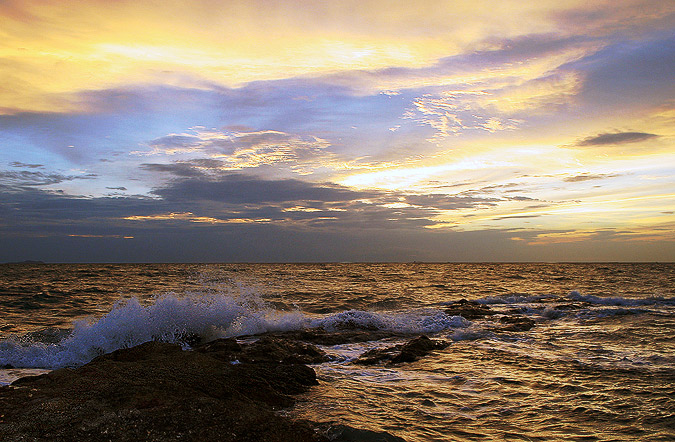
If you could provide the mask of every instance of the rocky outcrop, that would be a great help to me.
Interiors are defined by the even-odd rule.
[[[272,363],[295,364],[314,364],[330,361],[325,352],[310,344],[294,340],[271,336],[263,336],[254,342],[247,345],[241,345],[234,339],[221,339],[196,347],[195,351],[210,354],[214,357],[227,361],[237,361],[243,363]]]
[[[323,360],[324,356],[318,348],[305,344],[276,341],[270,338],[256,344],[242,345],[233,340],[219,340],[199,347],[193,351],[183,351],[179,345],[152,342],[104,355],[79,368],[57,370],[44,375],[19,379],[11,386],[0,387],[0,440],[5,442],[20,441],[161,441],[174,440],[199,441],[325,441],[324,436],[316,433],[309,423],[291,421],[276,414],[274,410],[292,405],[294,401],[292,395],[305,391],[317,382],[314,370],[298,362]]]
[[[382,363],[388,363],[393,364],[407,362],[413,362],[435,350],[446,348],[450,343],[440,340],[432,340],[423,335],[403,344],[381,349],[375,349],[365,352],[354,362],[358,364],[367,365],[372,365]]]
[[[535,326],[535,321],[527,317],[523,316],[504,316],[499,319],[500,323],[506,325],[500,329],[500,331],[515,332],[520,332],[529,330]]]
[[[322,328],[308,328],[306,329],[266,334],[269,336],[297,341],[309,342],[320,345],[330,346],[350,343],[372,341],[380,340],[395,337],[402,337],[407,336],[406,334],[383,330],[347,329],[328,331]]]
[[[380,432],[355,428],[340,424],[335,425],[330,425],[325,431],[331,441],[338,442],[407,442],[403,439],[385,432]]]
[[[477,319],[496,314],[496,312],[492,311],[489,306],[474,301],[470,301],[465,299],[461,299],[448,306],[445,311],[447,314],[455,316],[461,316],[469,320]]]

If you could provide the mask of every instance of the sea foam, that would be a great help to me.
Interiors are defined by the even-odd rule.
[[[670,298],[654,297],[637,299],[620,297],[600,297],[592,295],[583,295],[576,291],[569,292],[568,298],[574,301],[583,302],[596,305],[615,306],[644,306],[660,304],[671,305],[675,304],[675,298]]]
[[[212,340],[221,337],[231,337],[310,328],[322,328],[328,331],[347,329],[378,330],[401,333],[435,333],[445,330],[466,327],[471,323],[460,316],[450,316],[437,309],[420,309],[401,312],[377,312],[352,310],[321,316],[312,316],[298,310],[288,311],[277,310],[255,294],[234,295],[216,293],[182,296],[170,294],[157,297],[150,303],[145,305],[135,298],[120,301],[106,314],[100,318],[76,321],[70,333],[59,342],[41,342],[33,338],[37,334],[29,334],[0,341],[0,366],[10,366],[18,368],[56,368],[82,365],[99,355],[123,348],[127,348],[153,340],[180,344],[186,347],[195,342]]]
[[[58,343],[26,342],[26,339],[17,338],[0,341],[0,366],[8,365],[27,368],[54,368],[82,365],[97,356],[117,349],[130,347],[153,340],[186,345],[197,338],[207,340],[222,337],[299,328],[309,320],[300,312],[282,312],[269,308],[258,298],[250,296],[244,297],[235,297],[223,295],[209,295],[178,297],[174,295],[162,295],[148,305],[143,305],[135,298],[118,302],[109,313],[98,319],[74,321],[72,332]]]

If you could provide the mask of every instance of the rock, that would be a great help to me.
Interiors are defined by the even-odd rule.
[[[505,316],[500,318],[500,323],[509,325],[500,329],[500,331],[505,331],[516,332],[527,331],[534,327],[535,323],[534,320],[524,316]]]
[[[447,314],[455,316],[461,316],[469,320],[481,318],[496,314],[496,313],[491,310],[489,306],[474,301],[470,301],[465,299],[462,299],[450,305],[445,311]]]
[[[422,335],[404,344],[381,349],[373,349],[362,354],[354,363],[365,365],[372,365],[385,362],[392,363],[413,362],[433,351],[433,350],[446,348],[449,344],[445,341],[439,340],[432,340],[427,337]]]
[[[244,442],[249,441],[326,441],[325,437],[317,433],[309,423],[292,421],[276,414],[273,410],[293,405],[293,395],[305,391],[318,382],[311,368],[301,364],[264,362],[233,364],[223,360],[218,354],[247,349],[232,339],[200,347],[200,351],[183,351],[179,345],[154,342],[100,356],[84,366],[74,369],[61,369],[42,375],[19,379],[9,387],[0,387],[0,438],[3,442],[24,441],[50,441],[61,442],[77,440],[96,441],[164,441],[168,440]]]
[[[346,329],[334,331],[327,331],[322,328],[310,328],[306,329],[290,331],[286,332],[270,333],[266,335],[299,341],[310,342],[315,344],[331,346],[349,343],[372,341],[395,337],[401,337],[405,336],[404,334],[382,330],[358,330]]]
[[[243,346],[233,339],[221,339],[196,347],[195,352],[209,353],[214,357],[227,361],[235,361],[250,363],[259,363],[263,362],[270,363],[295,364],[313,364],[327,362],[329,359],[325,352],[313,345],[298,341],[271,336],[263,336],[254,342]]]
[[[257,341],[248,346],[242,355],[241,361],[258,362],[262,361],[287,363],[296,364],[309,364],[327,362],[329,359],[325,352],[312,345],[297,341],[280,339],[269,336],[263,336]]]
[[[386,432],[379,432],[354,428],[340,424],[332,425],[326,430],[326,432],[330,440],[334,442],[405,442],[405,440],[399,437],[390,434]]]

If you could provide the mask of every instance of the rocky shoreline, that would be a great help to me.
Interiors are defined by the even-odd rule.
[[[200,344],[198,336],[188,336],[192,349],[186,351],[179,345],[154,341],[102,355],[78,368],[64,368],[46,374],[21,378],[9,386],[0,386],[0,440],[4,442],[129,441],[246,441],[346,442],[366,439],[387,442],[404,440],[386,433],[377,433],[339,425],[330,428],[310,422],[283,417],[278,411],[293,406],[296,396],[318,384],[315,372],[308,364],[317,364],[329,361],[329,356],[315,345],[330,345],[405,337],[396,333],[347,327],[341,330],[307,329],[236,339],[222,339]],[[351,363],[365,365],[387,365],[413,362],[431,352],[446,348],[450,343],[421,336],[408,337],[407,343],[367,351]],[[448,307],[448,313],[477,319],[497,314],[488,307],[474,302],[463,300]],[[500,318],[495,332],[526,332],[536,324],[531,319],[515,312]]]
[[[179,345],[156,342],[150,342],[97,357],[89,363],[76,369],[60,369],[47,374],[19,379],[10,386],[0,387],[0,440],[5,442],[20,441],[161,441],[174,440],[197,441],[327,441],[326,437],[316,431],[310,423],[285,419],[274,411],[293,405],[295,394],[304,392],[317,383],[314,371],[303,363],[323,361],[326,355],[318,348],[304,344],[267,338],[249,345],[241,345],[232,339],[215,341],[190,351],[184,351]]]
[[[387,442],[405,442],[400,437],[338,425],[329,427],[283,417],[278,411],[292,406],[297,395],[318,384],[314,370],[307,365],[329,361],[328,356],[316,346],[297,339],[296,333],[257,336],[253,342],[240,342],[234,339],[219,339],[185,350],[179,345],[154,341],[102,355],[79,368],[63,368],[46,374],[21,378],[9,386],[0,386],[0,438],[3,442],[130,441],[161,441],[174,440],[193,441],[346,442],[366,439]],[[421,336],[377,355],[370,355],[367,363],[412,361],[435,349],[443,348],[448,344]],[[326,342],[370,340],[375,337],[362,332],[348,331],[329,333],[317,330],[313,340]],[[312,331],[303,331],[304,338],[312,335]]]

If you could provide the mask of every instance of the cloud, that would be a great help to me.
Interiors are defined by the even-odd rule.
[[[675,83],[671,80],[675,74],[675,33],[673,33],[671,23],[671,30],[645,39],[627,39],[608,45],[603,49],[576,62],[570,63],[566,68],[578,71],[584,76],[584,81],[578,97],[594,108],[596,112],[602,112],[619,110],[625,115],[627,106],[633,109],[650,108],[672,98],[675,91]]]
[[[581,182],[585,181],[603,179],[616,177],[622,174],[597,174],[583,173],[577,175],[565,177],[563,180],[565,182]]]
[[[534,214],[536,215],[510,215],[498,217],[493,218],[496,220],[516,219],[520,219],[535,218],[543,216],[544,215],[538,214]]]
[[[245,131],[223,130],[207,130],[203,128],[196,128],[190,133],[174,134],[156,139],[148,143],[152,151],[137,151],[133,154],[145,156],[189,156],[202,155],[207,158],[188,159],[176,162],[179,166],[170,166],[147,164],[143,165],[147,170],[166,171],[173,169],[177,175],[184,176],[188,173],[195,174],[198,168],[207,169],[234,170],[257,168],[264,166],[285,166],[296,173],[305,174],[325,165],[334,155],[325,149],[331,145],[325,140],[312,135],[292,134],[277,130]]]
[[[659,135],[641,132],[619,132],[615,133],[603,133],[583,139],[576,144],[578,146],[595,146],[612,145],[632,143],[643,141],[659,137]]]
[[[309,201],[332,202],[350,201],[362,199],[375,198],[382,196],[380,192],[364,191],[355,191],[345,187],[328,183],[324,184],[315,184],[295,179],[273,180],[266,180],[245,175],[233,174],[229,174],[214,178],[191,179],[174,182],[166,187],[155,189],[152,193],[172,202],[202,200],[233,204],[247,204]]]
[[[98,175],[93,174],[79,175],[65,175],[57,173],[50,173],[27,171],[0,171],[0,183],[8,188],[20,188],[24,186],[45,186],[62,183],[66,181],[93,179]]]
[[[16,161],[8,164],[12,167],[23,168],[33,168],[31,169],[40,168],[44,168],[44,164],[29,164]]]
[[[173,134],[155,139],[148,143],[154,150],[155,152],[160,151],[165,154],[170,154],[189,152],[193,152],[199,150],[202,141],[201,138],[195,135],[183,134]]]
[[[154,172],[168,173],[178,177],[194,177],[203,176],[204,174],[200,169],[187,162],[176,162],[168,164],[148,163],[143,163],[139,166],[142,170],[146,170]]]
[[[451,210],[468,208],[472,208],[478,206],[495,206],[500,199],[498,198],[488,198],[469,196],[453,196],[442,194],[428,194],[426,195],[409,195],[405,197],[405,201],[411,204],[423,207],[434,208],[445,210]]]
[[[118,218],[135,214],[144,214],[167,210],[168,206],[160,200],[136,197],[105,197],[91,198],[79,196],[73,196],[54,191],[46,191],[35,187],[19,188],[14,187],[8,190],[0,185],[0,219],[11,227],[7,232],[12,234],[30,231],[38,231],[46,234],[52,231],[63,232],[78,226],[87,228],[96,227],[102,229],[115,229],[118,223],[113,222]]]
[[[184,177],[155,190],[153,199],[133,196],[99,197],[72,196],[57,192],[28,188],[0,192],[0,231],[10,235],[90,235],[134,236],[134,231],[140,230],[149,232],[188,227],[234,229],[247,224],[266,224],[284,229],[316,229],[323,228],[359,231],[377,229],[414,229],[434,224],[431,218],[437,213],[435,208],[391,204],[399,200],[401,196],[383,192],[361,192],[330,184],[310,183],[298,180],[266,180],[255,177],[236,174],[207,179],[203,177]]]

